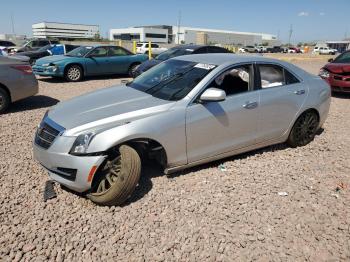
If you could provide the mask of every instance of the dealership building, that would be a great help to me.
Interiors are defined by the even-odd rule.
[[[279,45],[281,44],[276,35],[264,33],[256,33],[232,31],[190,27],[182,27],[167,25],[150,25],[148,26],[141,26],[119,29],[110,29],[109,36],[110,40],[125,40],[130,41],[134,40],[142,42],[150,41],[159,43],[182,44],[212,44],[235,45],[260,45],[267,42],[269,46]]]
[[[32,25],[33,37],[40,38],[47,38],[51,37],[51,38],[74,39],[85,39],[94,38],[99,32],[99,26],[97,25],[73,24],[69,23],[47,22],[37,23]]]

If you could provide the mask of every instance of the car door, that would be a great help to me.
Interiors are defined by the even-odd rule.
[[[109,48],[109,55],[110,63],[109,70],[110,68],[110,73],[123,74],[127,73],[130,65],[130,55],[131,53],[124,49],[124,48],[116,46],[112,46],[110,47]]]
[[[110,60],[108,56],[108,47],[104,46],[100,46],[95,48],[91,51],[89,53],[86,57],[86,61],[85,62],[86,66],[86,70],[89,75],[106,74],[108,73],[112,70],[109,68]]]
[[[258,77],[260,90],[258,91],[260,94],[259,119],[257,142],[261,142],[279,138],[287,131],[301,108],[308,94],[308,89],[307,84],[303,82],[289,70],[277,64],[257,64]]]
[[[249,64],[246,64],[223,70],[206,88],[214,87],[222,89],[226,92],[226,100],[219,102],[212,102],[202,103],[197,99],[187,107],[186,114],[186,130],[188,163],[193,162],[254,144],[256,136],[259,99],[259,93],[254,90],[254,75],[253,66]],[[241,70],[242,67],[248,74],[244,81],[235,77],[231,77],[226,81],[229,72],[233,72],[233,70]]]

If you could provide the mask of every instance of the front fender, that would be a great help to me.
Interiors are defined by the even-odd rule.
[[[176,110],[171,110],[165,114],[160,114],[155,116],[143,118],[123,125],[112,128],[97,134],[92,140],[86,153],[103,152],[115,146],[134,139],[143,138],[155,140],[162,145],[166,153],[168,160],[168,166],[177,165],[182,165],[187,163],[185,126],[185,110],[181,110],[181,114]]]

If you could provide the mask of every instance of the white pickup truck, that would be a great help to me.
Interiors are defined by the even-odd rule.
[[[148,54],[149,50],[149,44],[147,43],[138,43],[136,47],[136,52],[139,54]],[[169,49],[166,48],[163,48],[161,47],[157,44],[152,43],[151,46],[152,55],[157,55]]]

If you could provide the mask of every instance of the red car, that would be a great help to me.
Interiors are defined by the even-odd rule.
[[[329,60],[330,63],[326,64],[319,72],[319,76],[328,82],[333,92],[339,92],[350,93],[350,50],[349,50],[336,57],[334,60],[332,59]]]

